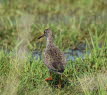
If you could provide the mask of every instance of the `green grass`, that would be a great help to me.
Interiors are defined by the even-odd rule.
[[[106,12],[107,8],[107,4],[106,0],[75,0],[77,1],[71,0],[29,0],[1,0],[0,3],[0,95],[106,95],[107,93],[107,54],[107,22],[106,18],[107,14]],[[42,51],[44,50],[46,42],[45,38],[41,39],[42,40],[37,40],[38,36],[40,36],[46,28],[51,28],[54,34],[54,41],[59,48],[63,50],[71,49],[77,47],[82,43],[86,43],[87,46],[86,51],[91,51],[90,55],[86,53],[84,59],[80,58],[76,58],[75,62],[71,60],[67,64],[64,74],[66,77],[62,78],[65,82],[64,88],[60,89],[55,88],[48,84],[44,79],[49,76],[48,68],[43,64],[43,60],[36,60],[32,58],[30,53],[28,52],[36,49]],[[4,51],[7,50],[8,52]]]
[[[104,38],[105,36],[105,32],[107,31],[106,10],[107,9],[106,4],[107,4],[105,0],[87,0],[89,1],[83,0],[76,0],[78,1],[71,0],[61,1],[59,0],[55,1],[45,0],[38,1],[40,0],[31,0],[29,3],[29,0],[24,1],[18,0],[17,1],[11,0],[12,1],[4,0],[5,1],[2,0],[0,4],[0,39],[1,39],[0,43],[0,47],[12,50],[14,49],[17,43],[17,40],[19,40],[19,36],[20,34],[23,35],[22,31],[26,31],[30,32],[29,35],[31,37],[27,38],[28,40],[28,45],[27,45],[30,50],[45,48],[45,44],[44,40],[37,41],[37,37],[42,34],[43,30],[47,28],[51,28],[53,31],[55,35],[55,42],[59,47],[64,49],[71,48],[80,43],[85,41],[86,38],[89,38],[89,34],[90,30],[93,36],[94,35],[96,30],[98,33],[98,35],[103,35],[100,37]],[[102,41],[102,40],[103,39],[99,40]]]
[[[64,79],[62,80],[66,81],[64,88],[60,89],[52,87],[52,85],[49,85],[44,79],[49,76],[48,70],[45,65],[44,65],[42,60],[36,60],[31,57],[30,54],[26,56],[24,54],[21,58],[18,54],[20,53],[9,53],[9,54],[3,51],[0,51],[0,94],[3,95],[8,95],[6,94],[13,95],[42,95],[40,94],[45,95],[45,94],[50,95],[56,94],[61,95],[82,95],[106,95],[107,93],[107,75],[106,71],[107,67],[106,63],[107,61],[105,54],[105,51],[102,49],[95,49],[98,51],[94,52],[94,48],[93,51],[91,54],[85,56],[85,59],[77,58],[75,62],[71,61],[68,62],[64,73],[67,76],[62,78]]]

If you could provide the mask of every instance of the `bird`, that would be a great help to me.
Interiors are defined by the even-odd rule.
[[[40,39],[43,37],[46,37],[46,47],[44,53],[44,62],[45,64],[48,68],[50,73],[50,77],[45,79],[46,81],[51,80],[53,80],[52,76],[52,72],[53,72],[61,76],[63,73],[65,69],[66,63],[67,65],[66,59],[64,55],[64,52],[63,52],[58,48],[59,47],[55,45],[53,38],[53,34],[52,30],[48,28],[49,29],[45,29],[43,35],[42,35],[39,37],[37,38]],[[61,88],[61,78],[59,78],[59,84],[58,84]]]

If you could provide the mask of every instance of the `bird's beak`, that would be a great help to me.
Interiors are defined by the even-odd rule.
[[[45,34],[44,34],[39,37],[37,38],[39,39],[45,36]]]

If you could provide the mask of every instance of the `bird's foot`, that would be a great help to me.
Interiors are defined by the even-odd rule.
[[[60,89],[62,88],[62,85],[60,84],[58,84],[54,86],[57,88]]]
[[[57,86],[59,89],[63,87],[61,86],[63,85],[59,84]]]
[[[47,78],[46,77],[45,81],[50,81],[54,79],[51,77]]]

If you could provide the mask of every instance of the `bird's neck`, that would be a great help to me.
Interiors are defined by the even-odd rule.
[[[47,47],[53,45],[53,37],[49,36],[51,37],[47,37]]]

